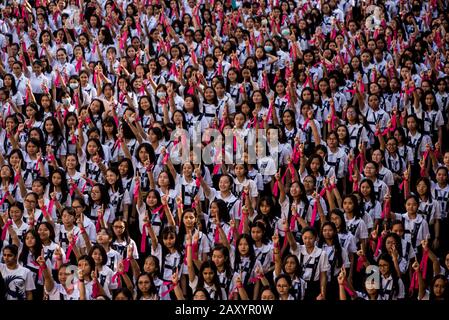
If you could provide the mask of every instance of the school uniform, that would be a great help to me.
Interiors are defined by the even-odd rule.
[[[330,266],[327,254],[322,248],[314,247],[313,251],[309,254],[307,251],[305,246],[297,244],[296,250],[290,249],[291,254],[298,256],[299,263],[300,273],[301,278],[307,282],[307,287],[305,295],[305,300],[311,301],[316,299],[316,298],[320,293],[320,276],[321,272],[327,272],[330,270],[331,266]]]
[[[401,214],[395,213],[396,220],[402,221],[404,228],[405,233],[404,235],[404,239],[412,244],[412,248],[413,248],[416,255],[417,251],[417,247],[420,245],[421,241],[426,239],[429,235],[429,229],[428,224],[423,215],[417,214],[415,219],[410,218],[408,213]]]

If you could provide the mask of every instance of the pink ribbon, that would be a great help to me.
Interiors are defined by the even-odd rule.
[[[146,225],[144,224],[142,228],[142,235],[140,247],[140,251],[141,253],[145,253],[146,251],[147,236]]]
[[[66,252],[66,261],[67,263],[70,259],[69,258],[74,246],[76,245],[76,242],[78,238],[77,236],[74,236],[72,241],[69,245]]]
[[[165,281],[162,283],[168,287],[168,290],[165,291],[161,293],[161,297],[165,297],[167,295],[172,291],[174,290],[176,286],[176,285],[172,283],[174,282],[169,281]]]
[[[79,73],[81,69],[82,65],[82,58],[81,58],[77,59],[77,61],[75,67],[76,72]]]
[[[137,200],[139,196],[139,191],[140,187],[139,183],[136,183],[134,188],[133,195],[134,200],[137,201]]]
[[[360,272],[362,270],[363,266],[366,261],[366,257],[364,256],[359,256],[357,262],[356,268],[357,272]]]
[[[324,188],[320,191],[319,196],[316,200],[315,198],[315,204],[314,202],[313,208],[311,220],[310,224],[313,228],[316,219],[318,207],[318,201],[320,201],[321,197],[323,197],[324,196],[326,192],[326,188]]]
[[[1,240],[4,241],[6,237],[6,234],[8,230],[9,226],[11,226],[13,222],[12,221],[10,218],[5,224],[2,231],[1,236]]]

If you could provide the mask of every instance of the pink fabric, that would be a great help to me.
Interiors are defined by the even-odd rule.
[[[9,226],[11,226],[13,222],[9,219],[4,226],[1,234],[1,240],[4,241],[6,237],[6,234],[8,230]]]

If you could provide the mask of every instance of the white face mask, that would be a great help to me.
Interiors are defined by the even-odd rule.
[[[71,99],[69,96],[68,98],[64,98],[62,99],[62,103],[65,105],[69,105],[71,101]]]
[[[70,88],[74,90],[78,88],[79,87],[78,83],[70,83]]]
[[[166,93],[164,92],[157,92],[157,96],[159,99],[164,98],[166,97]]]

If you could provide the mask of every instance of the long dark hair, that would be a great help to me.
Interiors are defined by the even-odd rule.
[[[334,259],[331,265],[331,269],[335,270],[335,268],[341,268],[343,264],[342,250],[338,235],[337,229],[334,223],[329,221],[325,221],[322,225],[318,242],[318,247],[322,248],[325,243],[323,232],[324,227],[329,226],[331,227],[334,233],[334,235],[332,239],[332,244],[334,247],[335,252],[334,253]],[[330,275],[333,276],[333,274]]]
[[[18,259],[20,263],[24,266],[28,265],[27,264],[28,256],[30,252],[36,261],[37,259],[41,254],[42,248],[42,243],[40,238],[37,232],[37,229],[30,229],[24,234],[23,243],[24,244]],[[26,237],[29,233],[30,234],[34,237],[35,241],[34,249],[33,252],[25,245],[25,241]]]
[[[149,294],[156,295],[157,297],[157,289],[154,283],[153,278],[149,273],[144,272],[139,275],[136,280],[136,300],[140,300],[143,295],[143,294],[139,288],[138,285],[139,279],[145,276],[147,276],[150,280],[150,285]]]
[[[201,264],[200,269],[198,275],[198,283],[197,288],[201,288],[204,287],[204,281],[203,272],[206,268],[210,268],[213,271],[214,275],[212,281],[213,284],[216,290],[216,293],[215,300],[220,299],[218,300],[223,300],[221,287],[220,280],[219,280],[217,267],[213,261],[205,261]]]

